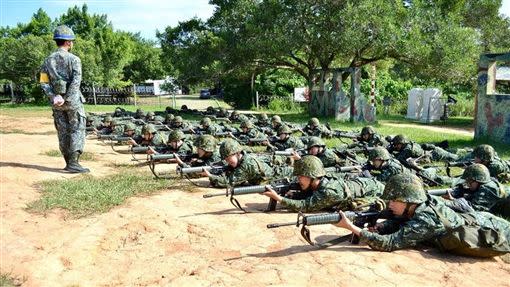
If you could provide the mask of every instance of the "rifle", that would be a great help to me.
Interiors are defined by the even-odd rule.
[[[225,137],[230,136],[231,133],[234,137],[239,135],[240,133],[238,131],[234,131],[230,132],[227,131],[223,132],[219,132],[214,134],[215,137]]]
[[[342,218],[340,213],[326,213],[310,215],[305,215],[300,211],[297,216],[297,222],[267,224],[267,228],[279,228],[279,227],[295,225],[297,227],[301,226],[301,235],[311,246],[327,247],[347,240],[356,245],[359,241],[359,237],[353,234],[352,234],[328,241],[322,244],[315,243],[311,240],[308,226],[328,224],[337,224]],[[369,211],[362,212],[360,211],[348,211],[344,212],[345,216],[352,221],[354,225],[363,228],[368,222],[368,226],[374,226],[377,222],[378,219],[385,219],[394,218],[390,211],[386,210],[380,211],[375,211],[375,207],[371,207]]]
[[[335,173],[342,172],[342,173],[355,171],[359,171],[365,168],[361,165],[355,165],[353,166],[342,166],[344,167],[336,166],[328,167],[324,168],[327,174],[328,173]]]
[[[226,197],[230,196],[230,202],[237,208],[243,211],[245,211],[234,196],[238,195],[242,195],[260,193],[266,191],[266,185],[253,185],[255,186],[237,187],[227,188],[225,193],[204,194],[202,198],[208,198],[217,196],[221,196],[225,195]],[[272,189],[276,191],[281,196],[285,195],[288,191],[293,190],[300,190],[300,185],[296,182],[290,182],[290,180],[286,178],[277,180],[270,183]],[[267,211],[272,211],[276,210],[277,202],[271,198],[268,204]]]
[[[174,159],[175,159],[176,154],[182,161],[187,162],[191,161],[192,158],[197,158],[198,156],[197,154],[187,153],[173,153],[169,154],[152,154],[148,156],[149,166],[150,169],[153,174],[157,179],[162,178],[160,173],[156,172],[156,167],[155,169],[156,164],[167,163],[167,160]]]
[[[295,149],[286,149],[288,150],[280,151],[274,151],[274,155],[287,156],[292,156],[294,151],[298,153],[298,155],[303,156],[307,154],[307,150],[305,149],[293,150]]]
[[[442,196],[447,194],[453,191],[455,189],[451,188],[445,188],[443,189],[431,189],[427,190],[427,193],[430,195],[438,196]]]
[[[201,135],[205,132],[199,128],[188,127],[188,128],[181,129],[182,132],[186,134],[194,134]]]
[[[451,177],[450,173],[451,171],[451,167],[458,167],[465,168],[473,164],[475,162],[469,161],[458,161],[456,162],[446,162],[446,171],[447,175]]]
[[[227,166],[221,165],[212,165],[210,166],[187,167],[183,167],[177,166],[176,171],[176,173],[180,173],[181,177],[185,175],[186,174],[200,173],[206,170],[210,172],[212,174],[220,174],[222,173],[230,167]]]
[[[359,134],[355,134],[351,132],[347,131],[337,130],[332,130],[332,137],[341,138],[357,139],[360,135]]]
[[[101,140],[108,140],[112,141],[123,142],[131,140],[131,137],[115,135],[111,134],[109,135],[98,135],[98,139]]]

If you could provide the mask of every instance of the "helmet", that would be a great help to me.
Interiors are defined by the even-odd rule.
[[[119,113],[123,112],[122,108],[118,107],[115,108],[115,113]]]
[[[212,122],[210,118],[209,117],[205,117],[201,120],[200,124],[203,126],[210,126]]]
[[[239,111],[235,110],[232,112],[233,117],[234,116],[239,116],[240,115]]]
[[[142,134],[152,133],[156,133],[156,130],[154,126],[155,125],[149,124],[145,125],[144,125],[142,129]]]
[[[216,150],[217,140],[211,135],[201,135],[203,136],[199,136],[196,143],[197,148],[199,148],[207,152],[214,152],[215,148]]]
[[[253,123],[251,122],[252,121],[246,120],[242,122],[241,121],[240,128],[247,128],[249,129],[253,128]]]
[[[370,135],[375,134],[375,131],[373,127],[371,126],[366,126],[362,128],[361,135]]]
[[[208,106],[206,110],[209,112],[214,112],[215,111],[213,107],[212,106]]]
[[[223,107],[222,106],[219,110],[219,112],[222,114],[224,114],[228,111]]]
[[[311,155],[305,155],[302,159],[295,162],[294,165],[293,176],[305,176],[313,178],[318,178],[326,175],[325,169],[321,160],[315,156]]]
[[[381,199],[386,200],[391,200],[398,201],[406,203],[414,203],[418,204],[427,201],[427,196],[422,183],[420,179],[416,175],[410,174],[405,174],[403,173],[392,176],[387,182]]]
[[[176,116],[175,118],[174,116],[173,123],[183,123],[183,120],[181,116]]]
[[[184,133],[180,130],[174,130],[169,134],[168,138],[168,142],[173,142],[181,140],[185,138],[185,137]]]
[[[283,125],[278,128],[278,135],[285,133],[286,134],[291,134],[292,132],[291,130],[288,126],[284,125]]]
[[[112,122],[113,118],[109,115],[105,117],[103,121],[104,123],[111,122]]]
[[[150,112],[147,112],[147,117],[154,117],[155,115],[156,114],[152,111],[148,111]]]
[[[275,123],[281,123],[281,119],[280,116],[276,115],[273,115],[272,118],[272,122]]]
[[[490,174],[490,173],[487,167],[481,164],[474,164],[472,165],[471,165],[465,169],[462,175],[462,179],[476,181],[480,183],[487,183],[491,181]]]
[[[387,149],[386,149],[382,147],[377,147],[370,151],[368,158],[371,162],[372,161],[376,159],[384,160],[388,160],[392,157],[391,156]]]
[[[240,144],[236,141],[232,139],[227,139],[221,143],[220,148],[220,156],[224,159],[229,156],[231,155],[242,151],[242,148]]]
[[[325,143],[321,138],[317,137],[310,137],[307,148],[309,149],[315,146],[324,147],[327,145]]]
[[[56,40],[68,40],[72,41],[75,40],[75,35],[71,28],[65,25],[60,25],[54,30],[54,34],[53,39]]]
[[[141,108],[139,108],[136,110],[136,114],[140,114],[144,112],[143,111]]]
[[[266,113],[262,113],[261,115],[260,113],[258,120],[261,121],[267,121],[268,119],[268,117]]]
[[[404,135],[400,134],[398,135],[397,135],[392,139],[392,143],[395,145],[396,144],[406,144],[410,142],[408,140]]]
[[[172,121],[175,117],[173,114],[169,113],[165,116],[165,121]]]
[[[474,158],[475,156],[483,161],[491,162],[494,158],[496,153],[493,147],[489,145],[485,144],[484,144],[477,146],[473,151]]]
[[[133,132],[136,128],[135,124],[134,124],[130,122],[129,122],[127,123],[126,123],[124,127],[124,131],[126,131],[133,130]]]
[[[308,123],[309,125],[314,126],[318,126],[320,124],[319,119],[314,117],[315,118],[311,118]]]

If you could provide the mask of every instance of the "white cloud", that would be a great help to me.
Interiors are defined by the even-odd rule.
[[[177,25],[179,21],[183,21],[193,17],[197,17],[205,20],[213,14],[214,7],[208,4],[208,0],[170,0],[166,1],[156,0],[131,0],[119,1],[115,0],[111,1],[79,1],[72,0],[68,1],[49,1],[52,5],[63,7],[81,6],[86,2],[90,13],[107,14],[115,29],[133,32],[141,32],[143,37],[154,39],[156,29],[162,31],[165,27]]]

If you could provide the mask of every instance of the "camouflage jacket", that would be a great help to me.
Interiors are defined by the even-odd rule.
[[[273,145],[276,149],[277,150],[282,151],[288,149],[300,150],[305,148],[305,146],[302,141],[298,138],[294,136],[290,135],[287,139],[283,141],[279,140],[273,143]]]
[[[83,103],[85,100],[80,90],[80,86],[82,78],[82,71],[80,58],[62,48],[59,48],[46,58],[41,68],[41,76],[40,81],[41,87],[46,95],[52,103],[54,97],[60,94],[65,101],[65,102],[62,106],[58,107],[53,106],[53,109],[60,110],[79,109],[83,109]],[[61,92],[65,91],[64,95],[59,93],[59,89]],[[82,116],[85,116],[84,112]]]
[[[303,132],[304,132],[306,136],[326,137],[330,137],[332,133],[326,126],[322,125],[320,125],[314,128],[311,128],[311,126],[307,125],[303,128]]]
[[[211,124],[204,130],[204,134],[214,135],[218,133],[223,132],[223,127],[217,124]]]
[[[197,158],[188,164],[185,163],[182,167],[193,167],[204,166],[208,165],[209,166],[221,162],[221,158],[219,153],[216,149],[214,152],[207,156]]]
[[[352,200],[358,198],[368,196],[372,197],[381,195],[385,186],[373,179],[361,178],[353,180],[343,180],[335,176],[328,175],[322,178],[317,190],[313,191],[312,195],[307,198],[299,200],[291,199],[284,197],[281,202],[283,206],[292,211],[313,212],[332,208],[338,206],[342,209],[350,209]]]
[[[510,174],[510,166],[503,160],[498,157],[495,158],[495,159],[490,162],[486,165],[489,170],[491,177],[494,177],[501,181],[505,181],[502,179],[506,179]],[[506,178],[505,176],[506,173]]]
[[[423,155],[425,153],[424,152],[420,145],[416,143],[412,142],[407,144],[406,144],[402,150],[398,152],[395,156],[399,161],[405,165],[407,164],[407,159],[410,158],[417,158]]]
[[[471,205],[476,211],[488,211],[500,200],[509,197],[503,185],[494,179],[489,182],[484,184],[481,184],[477,190],[473,192],[463,189],[459,187],[455,189],[452,193],[455,197],[464,197]]]
[[[165,149],[162,150],[162,153],[166,154],[177,153],[182,153],[189,154],[193,153],[193,142],[185,139],[181,145],[176,149],[173,149],[172,146],[167,144],[165,148]]]
[[[320,153],[316,155],[321,161],[322,162],[324,167],[329,167],[337,165],[335,164],[339,164],[342,162],[338,156],[334,153],[334,151],[326,147],[325,147],[323,151]]]
[[[412,173],[412,171],[401,164],[398,160],[391,158],[391,159],[387,161],[385,165],[380,169],[380,173],[376,175],[375,176],[376,179],[381,182],[386,182],[394,175],[402,173]]]
[[[360,137],[357,138],[357,142],[355,142],[352,144],[348,146],[348,148],[365,147],[375,147],[379,146],[386,147],[388,144],[386,140],[381,136],[377,134],[373,134],[369,140],[367,141],[364,140]]]
[[[263,160],[254,155],[243,152],[243,156],[237,167],[229,169],[224,175],[210,175],[209,179],[212,185],[216,187],[238,186],[246,184],[253,185],[258,185],[267,181],[273,177],[274,173],[273,169]]]
[[[143,138],[143,136],[141,136],[134,138],[138,145],[143,146],[155,146],[153,147],[160,146],[164,146],[165,144],[165,142],[163,138],[160,134],[156,132],[152,138],[152,139],[148,141]]]
[[[378,233],[371,232],[367,230],[362,230],[360,236],[360,241],[367,243],[372,249],[382,251],[390,251],[413,247],[421,243],[426,243],[435,245],[441,247],[438,240],[448,231],[442,222],[436,212],[449,222],[451,228],[455,228],[465,224],[464,214],[457,213],[445,205],[441,199],[431,196],[428,202],[423,203],[417,206],[413,215],[409,220],[402,222],[395,220],[385,220]],[[483,212],[472,212],[468,214],[475,218],[476,222],[483,228],[489,228],[497,230],[501,238],[510,239],[510,223],[489,213]]]
[[[237,137],[239,140],[243,141],[247,141],[250,139],[262,139],[267,138],[266,135],[259,131],[255,128],[252,128],[246,133],[241,132]]]

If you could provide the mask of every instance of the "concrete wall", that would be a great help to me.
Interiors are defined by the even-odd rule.
[[[478,92],[476,102],[475,131],[475,138],[483,137],[487,137],[493,140],[510,144],[510,95],[504,94],[498,94],[496,90],[496,62],[510,62],[510,53],[502,54],[482,54],[479,61],[478,78]]]

